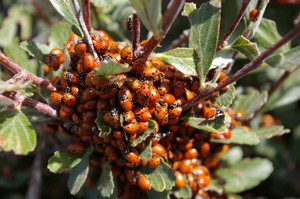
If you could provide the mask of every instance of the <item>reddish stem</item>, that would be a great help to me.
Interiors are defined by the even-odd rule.
[[[132,39],[133,55],[134,55],[133,60],[134,60],[139,56],[140,52],[140,17],[136,14],[138,13],[133,13],[132,16],[132,21],[133,25],[132,34]]]
[[[88,32],[92,31],[91,30],[90,15],[90,0],[82,0],[83,14],[84,21],[86,25]]]
[[[144,46],[140,56],[144,58],[147,58],[159,44],[164,38],[169,30],[174,21],[185,2],[185,0],[174,0],[170,2],[162,18],[162,26],[161,33],[159,39],[158,39],[153,36],[150,39]]]
[[[0,63],[3,65],[13,73],[19,75],[14,76],[14,79],[16,79],[11,81],[22,80],[30,80],[35,84],[49,91],[56,91],[58,86],[54,84],[49,81],[42,78],[36,76],[24,69],[22,67],[15,63],[11,60],[5,55],[0,51]]]
[[[46,115],[48,115],[52,117],[57,117],[57,112],[50,106],[46,104],[40,102],[34,99],[27,97],[24,95],[16,91],[9,91],[11,92],[6,92],[2,93],[2,95],[8,98],[9,98],[15,102],[18,102],[18,105],[25,106],[32,108]]]
[[[217,51],[221,50],[224,46],[226,42],[227,42],[229,38],[232,34],[238,25],[244,14],[248,6],[251,1],[252,0],[243,0],[243,3],[238,14],[228,30],[225,34],[221,41],[219,43],[217,49]]]
[[[221,90],[224,87],[236,81],[247,74],[248,73],[255,69],[259,67],[263,60],[269,56],[275,51],[283,45],[288,42],[299,34],[300,34],[300,23],[298,23],[289,33],[271,47],[266,50],[257,57],[234,74],[229,77],[223,81],[214,88],[213,88],[206,90],[197,92],[197,96],[183,105],[183,110],[186,111],[197,104],[200,101],[208,97],[214,93]]]

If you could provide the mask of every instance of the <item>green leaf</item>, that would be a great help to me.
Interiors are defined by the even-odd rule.
[[[240,144],[251,145],[255,145],[259,143],[259,139],[256,135],[256,134],[252,132],[248,132],[245,128],[246,127],[237,127],[233,129],[232,130],[232,135],[230,138],[222,140],[213,138],[210,140],[211,142],[229,144]]]
[[[241,147],[239,146],[235,146],[231,148],[230,147],[230,151],[229,149],[226,153],[221,154],[220,160],[221,159],[223,163],[224,161],[226,165],[233,165],[237,163],[242,160],[243,156],[243,152]]]
[[[251,60],[255,59],[260,53],[259,49],[258,48],[256,43],[251,42],[243,36],[241,34],[229,47],[238,51],[243,54],[248,58]]]
[[[112,127],[110,126],[105,122],[104,123],[103,117],[105,113],[103,112],[98,112],[97,115],[97,120],[96,118],[95,122],[97,125],[98,129],[100,132],[99,131],[99,136],[101,137],[109,135],[112,131]]]
[[[207,191],[213,191],[219,193],[221,195],[224,191],[222,186],[218,180],[212,178],[210,181],[210,184],[206,187],[204,187],[204,190]]]
[[[147,160],[151,159],[152,155],[152,151],[151,144],[152,143],[150,139],[149,139],[145,141],[146,143],[146,144],[145,148],[141,149],[139,152],[139,156],[141,160]]]
[[[149,199],[170,199],[169,192],[167,191],[159,192],[152,189],[148,191],[146,191],[146,192]]]
[[[78,154],[73,154],[69,152],[66,150],[62,150],[60,151],[56,151],[52,157],[48,160],[48,164],[47,167],[51,172],[56,173],[60,173],[64,171],[72,168],[81,162],[82,158],[84,155],[84,153]]]
[[[285,57],[283,53],[278,53],[270,56],[266,59],[263,61],[272,67],[278,67],[282,66],[283,62],[285,61]]]
[[[7,18],[6,17],[2,23],[2,28],[0,30],[0,46],[4,47],[9,46],[13,39],[17,30],[17,25],[14,18],[8,17]]]
[[[170,167],[166,162],[162,161],[160,165],[157,168],[153,169],[149,167],[141,167],[140,170],[142,174],[149,178],[152,188],[153,189],[156,191],[161,192],[167,190],[171,190],[172,188],[175,184],[175,176],[173,171]]]
[[[90,152],[86,152],[79,163],[71,170],[68,180],[68,187],[71,194],[74,195],[78,193],[83,185],[87,177],[89,170],[89,158]]]
[[[202,118],[198,116],[193,115],[182,117],[181,119],[185,121],[191,126],[197,129],[215,133],[220,133],[224,132],[226,128],[230,126],[230,118],[227,114],[221,113],[219,114],[217,114],[215,119],[208,119]]]
[[[25,155],[34,150],[37,142],[36,133],[31,124],[23,112],[18,109],[12,110],[0,111],[0,147],[5,151],[12,151],[16,154],[21,155]]]
[[[200,86],[203,83],[215,56],[220,26],[220,17],[221,17],[220,13],[221,1],[219,0],[213,0],[209,2],[201,5],[199,9],[196,9],[196,5],[193,3],[186,3],[184,7],[183,15],[187,16],[191,24],[191,28],[189,42],[189,47],[194,48],[198,56],[198,62],[196,66],[196,71],[200,80]]]
[[[121,73],[125,73],[131,70],[131,69],[127,64],[124,66],[123,66],[119,63],[115,61],[108,61],[106,62],[102,62],[100,67],[95,72],[96,75],[101,75],[107,78],[108,78],[112,75],[116,75]]]
[[[279,125],[275,125],[273,126],[263,127],[252,130],[252,133],[254,133],[258,136],[256,137],[263,138],[270,138],[276,136],[280,136],[284,134],[288,133],[291,131],[288,129],[284,129],[284,127]]]
[[[5,81],[0,80],[0,93],[4,91],[13,91],[22,90],[30,86],[31,82],[32,81],[18,81],[14,83],[12,83],[12,84]]]
[[[278,67],[285,70],[289,70],[295,66],[299,66],[300,60],[300,45],[297,45],[299,46],[293,48],[289,50],[283,54],[284,58],[282,62],[279,62]],[[277,56],[278,58],[278,55]],[[267,63],[267,60],[266,61]]]
[[[300,77],[299,79],[300,73],[300,68],[298,68],[286,78],[283,82],[272,94],[269,98],[265,105],[262,108],[261,112],[265,112],[291,103],[299,100],[300,98]]]
[[[273,166],[271,162],[269,160],[260,158],[256,158],[250,159],[251,158],[246,158],[236,164],[231,166],[232,167],[218,169],[216,172],[216,175],[226,181],[224,187],[226,192],[231,193],[238,193],[252,188],[256,186],[267,178],[269,177],[273,170]]]
[[[113,177],[111,166],[109,162],[105,162],[107,163],[102,164],[102,171],[101,176],[97,184],[97,190],[98,190],[101,197],[109,197],[113,194],[114,190],[113,192],[115,186],[114,182]]]
[[[70,32],[71,34],[70,25],[67,23],[60,22],[56,24],[51,28],[51,33],[49,37],[49,46],[51,49],[55,48],[59,48],[64,49],[65,47],[65,43],[69,38]]]
[[[180,188],[174,187],[172,190],[172,194],[177,198],[184,199],[188,199],[192,198],[192,191],[190,186],[189,185],[188,186],[187,179],[185,179],[185,183],[184,187]]]
[[[250,39],[253,38],[258,29],[258,28],[261,23],[263,18],[262,18],[268,3],[269,3],[269,0],[263,0],[260,2],[256,2],[260,4],[259,5],[258,9],[259,13],[255,22],[250,22],[250,24],[247,29],[246,34],[247,34],[246,38]],[[249,6],[245,16],[248,17],[249,17],[249,12],[255,7]],[[252,1],[252,3],[255,3],[255,1]]]
[[[38,60],[43,63],[45,63],[45,61],[44,56],[50,52],[50,48],[47,45],[38,43],[34,41],[25,41],[20,44],[20,47],[26,51],[32,56],[36,58]]]
[[[100,194],[99,193],[97,190],[97,194],[98,194],[96,198],[99,199],[118,199],[118,182],[116,177],[114,175],[113,178],[114,187],[112,191],[113,192],[109,197],[105,197]]]
[[[4,51],[7,56],[13,61],[23,67],[23,68],[36,75],[38,74],[38,65],[36,61],[34,60],[29,60],[27,53],[19,46],[19,42],[17,37],[15,37],[8,46],[4,48]]]
[[[160,0],[150,0],[152,1],[146,0],[130,0],[132,7],[136,10],[138,15],[140,16],[141,20],[147,29],[152,32],[157,39],[160,39],[162,15],[161,14],[161,7],[162,1]]]
[[[183,74],[197,76],[196,67],[198,60],[199,62],[198,57],[194,49],[190,48],[176,48],[169,51],[162,53],[154,54],[155,57],[159,57],[160,58],[166,62],[172,65]]]
[[[232,109],[236,111],[240,111],[244,112],[244,116],[246,120],[247,119],[251,118],[253,114],[261,108],[267,100],[268,95],[266,91],[264,91],[261,93],[257,90],[253,88],[249,88],[248,90],[247,88],[246,94],[240,95],[237,98],[232,107]]]
[[[76,32],[78,32],[81,34],[78,36],[82,37],[82,35],[83,35],[74,11],[72,2],[70,1],[72,0],[50,0],[51,3],[55,9],[64,19],[70,23],[70,24],[75,26],[77,30]]]
[[[254,37],[254,38],[262,47],[266,49],[270,47],[282,38],[278,32],[277,29],[276,24],[274,21],[267,19],[262,19],[262,20],[256,33]],[[275,51],[277,52],[287,52],[290,48],[290,42],[289,42]]]
[[[233,101],[235,97],[235,92],[236,92],[234,84],[236,83],[232,83],[231,85],[230,83],[229,89],[227,91],[223,92],[221,90],[220,96],[212,100],[213,103],[217,103],[218,105],[222,107],[226,107],[232,104]]]
[[[156,131],[157,131],[156,127],[156,123],[152,120],[147,121],[149,122],[149,126],[147,130],[143,133],[137,136],[137,138],[129,145],[133,147],[134,147],[138,145],[140,143],[146,140],[150,135]]]

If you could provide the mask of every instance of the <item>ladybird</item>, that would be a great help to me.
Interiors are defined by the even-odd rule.
[[[116,130],[113,131],[113,135],[116,139],[120,139],[124,138],[124,133],[120,131]]]
[[[161,106],[157,105],[156,107],[153,115],[155,119],[156,118],[158,120],[162,120],[166,117],[168,116],[168,110],[167,106]]]
[[[185,91],[184,87],[184,83],[181,81],[175,81],[173,84],[172,89],[173,87],[173,95],[174,93],[175,97],[179,97],[183,96],[183,95]]]
[[[73,143],[69,145],[68,144],[67,151],[74,154],[78,154],[84,152],[85,148],[82,142],[76,142],[74,143]]]
[[[143,112],[142,113],[137,115],[136,113],[136,115],[137,121],[140,122],[145,122],[149,121],[152,117],[151,113],[147,110]]]
[[[86,70],[90,70],[96,68],[97,66],[95,62],[95,60],[94,56],[90,53],[86,53],[83,57],[83,65]]]
[[[133,57],[133,55],[132,48],[128,46],[127,46],[123,48],[120,53],[122,60],[123,60],[127,63],[131,63],[131,61]]]
[[[175,107],[170,107],[168,110],[170,120],[171,119],[175,119],[179,117],[181,115],[182,111],[182,107],[181,106],[177,106]]]
[[[178,188],[183,188],[185,185],[185,179],[183,175],[178,171],[176,171],[175,174],[176,179],[175,180],[175,186]]]
[[[96,90],[95,93],[100,97],[98,98],[105,99],[110,99],[116,96],[118,92],[116,88],[112,87],[108,87],[104,89]]]
[[[149,160],[147,161],[147,165],[153,169],[157,168],[160,164],[161,162],[161,158],[156,156],[154,156]]]
[[[59,112],[59,116],[62,118],[64,118],[64,119],[69,117],[73,114],[74,110],[73,108],[66,105],[62,105]]]
[[[122,128],[128,133],[137,133],[137,132],[139,129],[140,128],[138,123],[130,123],[126,125]]]
[[[170,89],[170,87],[168,83],[166,82],[162,82],[158,88],[158,91],[160,95],[164,95],[168,93]]]
[[[113,161],[117,160],[118,156],[118,154],[114,147],[110,145],[106,147],[104,152],[106,156],[107,156],[109,161]]]
[[[134,113],[130,110],[130,111],[125,112],[124,119],[124,121],[128,123],[132,123],[134,121],[135,117]]]
[[[187,100],[191,100],[192,99],[195,97],[195,93],[194,92],[187,89],[185,89],[185,93]]]
[[[96,75],[92,77],[91,80],[93,85],[99,88],[106,88],[109,84],[109,80],[105,77],[100,75]]]
[[[60,63],[63,63],[64,61],[63,50],[59,48],[55,48],[51,50],[50,53],[51,54],[52,54],[56,55],[59,59]]]
[[[190,159],[197,158],[199,154],[197,149],[193,148],[192,148],[188,150],[184,153],[184,158],[186,159]]]
[[[112,109],[104,114],[103,119],[106,122],[111,124],[119,122],[120,118],[119,120],[119,113],[117,109],[116,108],[112,108]]]
[[[201,116],[206,119],[208,119],[213,118],[216,114],[217,113],[216,108],[207,106],[204,106],[202,110],[202,114]]]
[[[224,132],[221,134],[226,138],[230,138],[232,136],[232,132],[230,128],[226,128]]]
[[[166,154],[166,150],[165,149],[161,144],[158,143],[152,147],[152,152],[157,155],[160,156],[164,156]]]
[[[70,88],[70,92],[74,95],[76,95],[80,92],[79,91],[78,85],[74,84],[72,84]]]
[[[259,13],[258,9],[254,8],[256,9],[252,9],[249,14],[249,17],[250,21],[255,22],[256,21],[259,14]]]
[[[63,95],[59,93],[54,91],[55,92],[51,92],[50,97],[50,98],[56,105],[60,105],[63,97]]]
[[[141,88],[139,92],[139,94],[143,95],[144,96],[149,96],[149,95],[151,91],[151,87],[149,83],[145,81],[145,82],[142,83]]]
[[[139,129],[138,133],[142,133],[146,131],[147,130],[149,126],[149,122],[140,122],[139,125]]]
[[[96,108],[96,105],[97,101],[95,100],[88,100],[90,101],[86,101],[84,104],[84,109],[87,110],[92,110]]]
[[[82,102],[89,101],[89,100],[97,98],[96,90],[95,89],[91,87],[88,87],[84,89],[81,95],[81,100]]]
[[[134,91],[138,91],[141,87],[141,83],[138,79],[134,78],[130,79],[132,80],[126,82],[127,86],[132,90]]]
[[[160,96],[157,90],[154,86],[152,86],[150,87],[149,100],[152,102],[150,103],[155,103],[159,102],[159,98]]]
[[[121,139],[117,139],[116,142],[117,149],[118,147],[120,150],[124,150],[127,146],[127,144]]]
[[[85,123],[89,123],[93,121],[97,118],[96,113],[95,113],[92,111],[86,111],[82,112],[82,121]]]
[[[78,57],[82,57],[87,51],[87,45],[83,43],[79,42],[76,44],[75,43],[74,50],[75,52]]]
[[[132,151],[130,151],[127,147],[124,151],[125,157],[127,161],[131,163],[138,164],[142,161],[141,160],[138,154]]]
[[[191,91],[195,91],[194,92],[199,90],[199,80],[194,80],[191,85],[190,88]]]
[[[72,107],[76,105],[77,104],[77,100],[75,96],[69,93],[65,93],[63,96],[63,100],[66,105]]]
[[[56,71],[60,68],[61,63],[58,56],[53,54],[48,54],[50,55],[46,55],[45,58],[45,62],[51,67],[52,67],[53,70]]]
[[[94,75],[92,71],[91,71],[87,73],[85,77],[85,82],[87,86],[92,87],[94,85],[92,79],[94,78],[93,75]]]
[[[141,72],[146,68],[146,60],[143,58],[139,58],[137,59],[132,63],[131,67],[135,70]]]
[[[135,139],[136,141],[137,133],[132,133],[131,135],[130,133],[129,142],[132,143],[134,142]]]
[[[234,118],[235,120],[240,122],[241,121],[244,119],[244,113],[241,111],[236,111],[235,115],[234,113]]]
[[[169,94],[165,94],[163,97],[163,101],[168,104],[170,105],[174,103],[176,100],[174,96],[175,95]]]
[[[224,80],[226,76],[226,72],[225,71],[221,71],[217,81],[219,83],[223,81],[224,81]]]
[[[191,164],[191,160],[189,159],[183,159],[181,162],[180,166],[179,164],[179,169],[181,173],[186,173],[190,170]]]
[[[77,84],[79,82],[78,77],[78,73],[66,71],[65,70],[62,74],[61,78],[73,84]]]
[[[126,19],[124,24],[127,31],[132,32],[133,28],[133,16],[131,15],[126,18],[128,19]]]
[[[150,181],[146,176],[143,175],[139,176],[139,177],[137,181],[138,186],[144,190],[149,190],[151,189],[151,185]]]
[[[124,111],[131,111],[133,107],[133,105],[132,100],[127,98],[127,99],[122,98],[124,97],[123,95],[120,99],[120,105]]]
[[[99,42],[95,42],[97,43],[97,48],[96,46],[97,51],[102,52],[102,53],[106,51],[110,46],[109,38],[105,37],[102,37]],[[104,60],[105,60],[108,58],[104,56],[103,59]]]

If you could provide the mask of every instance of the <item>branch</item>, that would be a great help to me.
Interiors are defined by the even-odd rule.
[[[57,117],[57,112],[52,107],[48,105],[31,98],[27,97],[19,92],[15,91],[7,91],[3,93],[2,94],[2,95],[18,103],[18,105],[25,106],[32,108],[43,114],[53,117]]]
[[[95,59],[95,60],[100,66],[100,60],[94,48],[92,40],[86,25],[81,11],[80,8],[79,4],[78,4],[77,0],[73,0],[74,7],[76,14],[77,19],[83,32],[86,43],[89,50],[93,55]]]
[[[186,43],[188,42],[189,36],[189,30],[187,29],[185,30],[184,30],[180,36],[179,35],[178,39],[174,40],[167,49],[168,50],[175,49],[173,48],[181,47]]]
[[[162,27],[160,37],[159,39],[156,39],[153,35],[150,39],[145,45],[143,48],[142,55],[141,53],[140,57],[147,58],[159,44],[164,38],[169,30],[174,21],[185,2],[185,0],[174,0],[170,2],[162,18]]]
[[[91,30],[90,15],[90,0],[82,0],[83,14],[84,21],[86,25],[88,32],[92,31]]]
[[[254,70],[259,67],[259,66],[265,58],[266,58],[283,45],[288,42],[299,34],[300,34],[300,23],[298,23],[289,33],[271,47],[262,53],[248,64],[234,74],[229,77],[223,81],[214,88],[212,88],[202,91],[197,92],[197,96],[191,100],[182,105],[184,111],[186,111],[197,104],[200,101],[208,97],[214,93],[220,90],[224,87],[236,81],[247,74],[248,73]]]
[[[299,65],[293,67],[289,70],[284,72],[284,74],[272,85],[268,91],[268,96],[271,96],[276,89],[284,82],[285,79],[289,77],[289,75],[297,69],[299,68]]]
[[[12,81],[25,80],[30,80],[35,84],[49,91],[56,91],[58,87],[58,86],[45,79],[38,77],[28,71],[24,69],[20,66],[11,60],[5,55],[0,51],[0,62],[2,65],[13,73],[18,75],[16,75],[14,76]]]
[[[221,50],[224,46],[238,25],[244,14],[248,6],[251,1],[252,0],[243,0],[243,2],[239,12],[234,21],[231,25],[227,32],[225,34],[221,41],[219,43],[217,49],[217,51]]]
[[[133,60],[134,60],[139,56],[140,52],[140,18],[135,11],[132,15],[132,39],[133,55]]]

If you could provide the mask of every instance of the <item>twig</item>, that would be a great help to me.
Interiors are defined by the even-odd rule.
[[[139,56],[140,52],[140,18],[135,11],[132,15],[132,33],[132,39],[133,55],[133,60],[134,60]]]
[[[206,90],[197,92],[197,96],[191,100],[183,104],[183,111],[185,112],[195,105],[200,101],[208,97],[214,93],[220,90],[224,87],[236,81],[251,71],[257,68],[258,68],[262,61],[283,45],[288,42],[299,34],[300,34],[300,23],[298,23],[291,31],[280,40],[257,57],[234,74],[229,77],[216,86],[215,88],[211,88]]]
[[[175,49],[173,48],[181,47],[188,42],[189,36],[189,30],[187,29],[185,30],[184,30],[180,36],[179,35],[178,39],[174,40],[167,49],[168,50]]]
[[[90,0],[82,0],[83,14],[84,21],[86,25],[88,32],[92,31],[91,30],[90,15]]]
[[[9,91],[2,93],[2,95],[13,100],[17,105],[26,106],[34,109],[43,114],[53,117],[57,117],[57,112],[52,107],[48,105],[31,98],[27,97],[24,95],[16,91],[12,91],[8,92]]]
[[[273,92],[282,84],[285,79],[286,81],[286,78],[288,78],[290,74],[298,68],[300,67],[298,65],[293,67],[289,70],[284,72],[284,74],[272,85],[268,91],[268,96],[272,95]]]
[[[221,41],[220,41],[218,45],[217,50],[218,51],[222,49],[229,38],[232,34],[234,30],[235,30],[243,16],[248,6],[251,1],[252,0],[243,0],[243,2],[239,12],[235,19],[228,30],[225,34]]]
[[[42,154],[45,147],[45,134],[40,134],[39,139],[39,144],[35,152],[35,156],[31,170],[32,175],[31,176],[29,183],[29,187],[27,191],[25,199],[38,199],[40,198],[40,194],[42,182],[42,164],[41,166],[42,158]]]
[[[153,36],[148,41],[143,48],[143,49],[141,52],[140,57],[147,58],[153,51],[164,38],[169,30],[174,21],[185,2],[185,0],[174,0],[170,2],[162,18],[162,27],[160,37],[161,38],[157,39]]]
[[[14,74],[18,74],[15,78],[21,80],[20,77],[23,77],[23,80],[30,80],[35,84],[49,91],[56,91],[58,86],[45,79],[41,78],[36,76],[24,69],[22,67],[15,63],[11,60],[5,55],[0,51],[0,63]]]
[[[76,14],[77,19],[83,32],[85,39],[86,42],[89,50],[93,55],[95,59],[95,61],[99,64],[100,64],[100,60],[94,48],[92,40],[86,25],[84,20],[83,17],[82,13],[80,9],[80,7],[77,1],[78,0],[73,0],[74,7]]]

